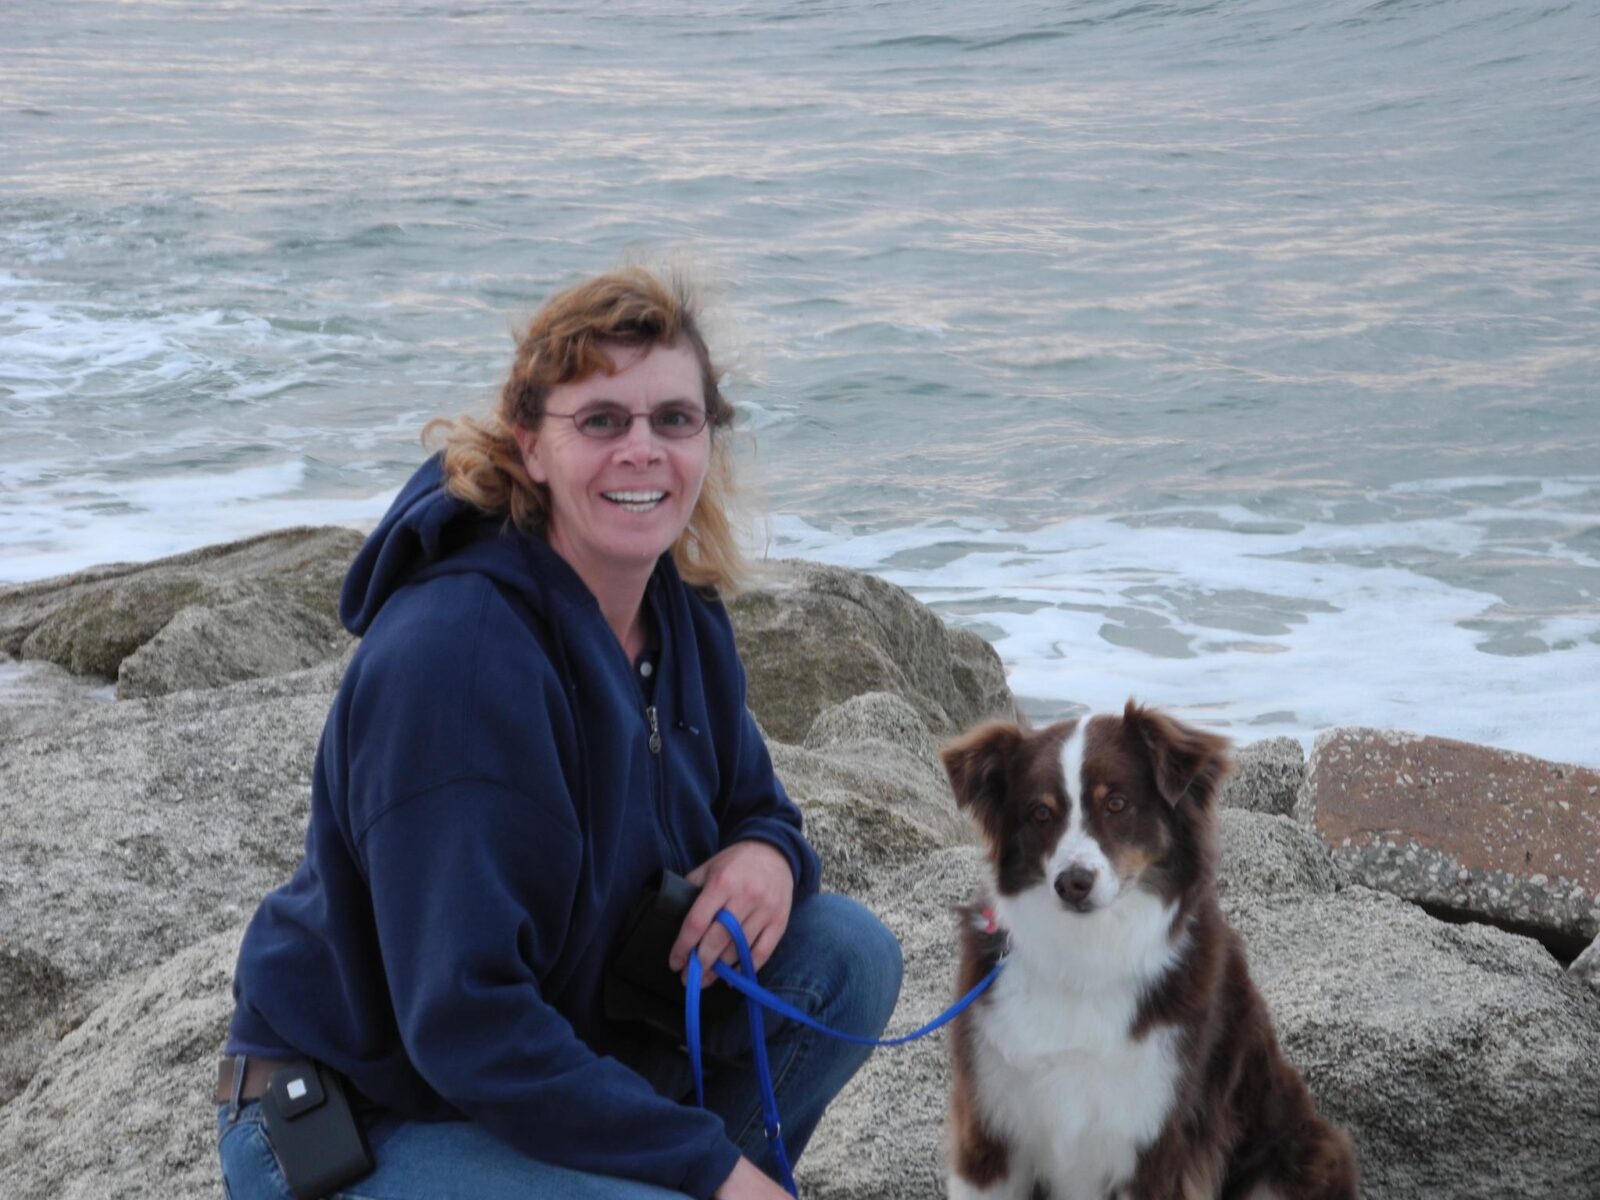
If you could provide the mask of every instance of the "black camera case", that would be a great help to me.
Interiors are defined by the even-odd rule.
[[[664,871],[632,905],[604,980],[601,1005],[606,1016],[613,1021],[642,1023],[682,1044],[685,1039],[685,990],[678,974],[670,969],[667,957],[700,890],[676,873]],[[701,998],[702,1022],[709,1022],[738,1011],[740,995],[725,986],[706,989]]]

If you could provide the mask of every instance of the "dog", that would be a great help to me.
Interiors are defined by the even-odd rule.
[[[1004,956],[1006,965],[991,988],[953,1023],[948,1181],[953,1200],[1356,1200],[1358,1175],[1350,1139],[1319,1115],[1301,1077],[1280,1051],[1265,1004],[1249,978],[1243,944],[1221,913],[1214,885],[1214,828],[1218,787],[1228,768],[1228,741],[1130,701],[1120,715],[1092,715],[1034,731],[998,721],[963,734],[941,752],[956,800],[980,829],[992,875],[992,901],[962,912],[959,994],[969,991]]]

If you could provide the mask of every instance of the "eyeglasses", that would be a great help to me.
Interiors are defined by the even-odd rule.
[[[634,412],[617,403],[597,403],[588,405],[572,413],[563,413],[547,410],[543,415],[571,420],[579,434],[597,440],[611,440],[624,437],[637,417],[644,417],[654,435],[667,440],[682,440],[694,437],[706,427],[710,416],[707,410],[691,403],[674,401],[662,404],[644,413]]]

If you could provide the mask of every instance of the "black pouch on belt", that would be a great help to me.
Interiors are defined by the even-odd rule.
[[[305,1059],[275,1071],[261,1100],[266,1132],[290,1189],[297,1200],[322,1200],[344,1186],[371,1173],[374,1165],[364,1134],[350,1106],[341,1078],[334,1071]]]
[[[669,953],[700,889],[672,872],[665,871],[636,901],[626,920],[604,980],[601,1007],[609,1020],[640,1022],[681,1044],[685,1040],[684,987],[679,977],[668,965]],[[702,994],[702,1021],[709,1022],[739,1010],[741,995],[725,985],[711,987]]]

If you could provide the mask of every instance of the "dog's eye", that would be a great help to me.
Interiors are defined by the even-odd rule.
[[[1127,803],[1125,798],[1119,794],[1113,794],[1106,799],[1105,804],[1106,811],[1112,813],[1119,813],[1125,809]]]
[[[1041,802],[1035,805],[1030,814],[1033,821],[1039,824],[1046,824],[1054,819],[1055,814],[1050,805]]]

